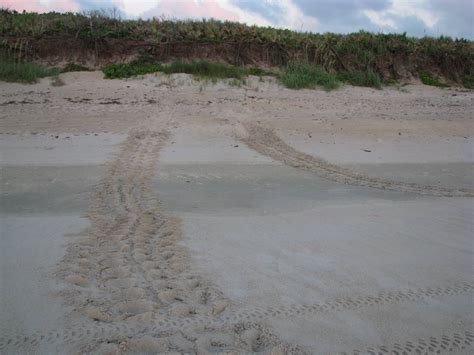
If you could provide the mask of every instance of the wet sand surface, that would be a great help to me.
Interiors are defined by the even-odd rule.
[[[251,78],[241,87],[195,81],[186,75],[152,75],[124,80],[103,80],[101,72],[61,74],[62,87],[53,87],[48,78],[35,85],[0,84],[1,239],[0,244],[0,353],[192,353],[225,352],[282,354],[327,353],[371,354],[376,353],[472,353],[474,344],[473,222],[474,214],[472,92],[410,85],[403,88],[387,87],[382,90],[348,87],[329,93],[319,90],[290,91],[277,85],[272,78]]]
[[[43,331],[54,330],[63,327],[63,318],[71,309],[62,305],[55,293],[62,290],[51,277],[51,270],[64,254],[64,233],[76,233],[87,226],[87,221],[77,216],[31,216],[23,217],[2,215],[1,266],[2,283],[1,284],[2,304],[0,317],[2,321],[1,331],[3,335],[13,336],[17,334],[31,334],[39,330]]]
[[[64,317],[71,312],[71,307],[64,305],[59,294],[64,288],[53,276],[54,268],[64,255],[67,242],[80,232],[89,226],[89,221],[83,216],[89,205],[88,199],[90,192],[104,173],[103,163],[108,159],[115,149],[115,144],[123,139],[118,135],[84,136],[58,135],[39,135],[19,137],[2,135],[0,141],[0,148],[2,152],[1,167],[1,194],[0,217],[1,221],[0,260],[1,277],[0,290],[1,297],[0,318],[0,333],[4,336],[12,336],[20,334],[33,334],[40,330],[45,333],[63,328],[65,324]],[[46,343],[39,344],[37,350],[42,353],[61,352],[65,345],[62,341],[52,346]]]
[[[421,137],[414,139],[396,135],[379,139],[355,139],[346,134],[331,141],[330,137],[320,137],[316,134],[310,138],[299,135],[287,137],[290,144],[297,149],[309,154],[317,155],[333,163],[368,176],[397,181],[404,181],[437,186],[444,186],[452,188],[458,187],[470,189],[474,189],[474,148],[474,141],[467,137],[451,137],[444,141],[434,137],[428,139]]]

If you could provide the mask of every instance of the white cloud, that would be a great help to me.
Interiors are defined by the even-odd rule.
[[[314,17],[308,16],[303,13],[300,8],[295,5],[291,0],[273,0],[268,1],[278,4],[282,9],[284,14],[281,23],[275,24],[279,27],[288,28],[305,31],[310,31],[315,29],[318,23],[317,19]]]
[[[394,0],[391,7],[387,11],[389,14],[397,16],[402,17],[414,16],[419,18],[425,25],[431,28],[437,23],[439,19],[436,15],[429,11],[426,7],[429,3],[425,0]]]
[[[390,18],[385,14],[372,10],[364,10],[363,12],[365,16],[367,16],[371,22],[378,26],[383,27],[388,27],[392,29],[396,29],[397,27],[394,20]]]
[[[426,0],[392,0],[391,6],[381,11],[367,10],[364,11],[364,15],[373,23],[378,26],[393,29],[398,29],[397,23],[397,19],[411,17],[415,17],[422,21],[427,28],[433,28],[439,20],[439,17],[437,16],[427,8],[429,4]]]
[[[154,7],[160,1],[154,0],[112,0],[115,6],[119,8],[127,14],[133,17],[136,17]]]
[[[230,12],[235,13],[241,22],[244,22],[250,25],[269,26],[273,25],[269,21],[260,15],[256,13],[251,12],[244,10],[237,6],[233,5],[230,1],[226,0],[215,0],[223,9]]]

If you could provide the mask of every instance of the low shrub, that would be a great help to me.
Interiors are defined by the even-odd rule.
[[[70,72],[91,71],[90,70],[90,69],[84,66],[74,63],[68,63],[61,69],[61,73]]]
[[[139,62],[130,62],[132,63],[115,64],[111,64],[106,66],[103,70],[105,77],[109,79],[122,78],[126,78],[138,75],[143,75],[156,72],[162,71],[163,67],[159,64],[146,64]]]
[[[29,62],[16,62],[5,60],[0,60],[0,80],[8,82],[13,82],[34,83],[40,78],[57,75],[59,72],[59,70],[55,68],[48,68],[42,65],[37,64]]]
[[[355,86],[372,87],[377,88],[381,88],[382,84],[382,81],[379,75],[370,69],[366,70],[356,70],[340,72],[337,76],[339,80],[343,81]]]
[[[332,90],[339,87],[340,83],[335,74],[328,73],[323,67],[315,66],[305,63],[291,63],[287,68],[284,74],[279,77],[280,82],[285,86],[292,89],[313,88],[317,86],[321,86],[326,90]]]
[[[439,87],[449,87],[449,85],[440,81],[429,72],[425,70],[421,70],[420,72],[419,70],[419,75],[420,79],[424,85],[434,86]]]
[[[472,73],[468,75],[465,75],[462,81],[464,87],[468,89],[474,89],[474,73]]]
[[[163,72],[167,74],[178,73],[182,73],[191,74],[202,78],[213,79],[213,78],[218,79],[232,78],[239,79],[248,74],[248,70],[244,67],[241,67],[226,65],[219,63],[213,63],[205,60],[188,62],[178,60],[168,65],[163,67]]]
[[[223,79],[238,79],[240,80],[246,76],[251,75],[261,76],[266,75],[275,75],[271,72],[258,68],[249,68],[229,65],[201,60],[193,61],[189,62],[181,60],[177,60],[167,65],[163,65],[158,63],[154,63],[149,60],[142,60],[142,59],[130,63],[122,64],[110,64],[103,69],[106,78],[125,78],[138,75],[142,75],[155,72],[162,72],[166,74],[181,73],[191,74],[199,78],[212,80]]]

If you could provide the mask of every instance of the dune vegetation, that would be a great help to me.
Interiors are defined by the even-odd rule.
[[[50,63],[70,62],[83,67],[90,65],[95,69],[103,69],[106,77],[116,78],[162,71],[166,73],[185,72],[197,75],[236,78],[248,75],[276,75],[284,85],[294,88],[321,86],[327,89],[334,89],[344,82],[354,85],[375,87],[407,79],[418,78],[425,84],[438,86],[457,85],[471,87],[474,80],[474,47],[473,41],[442,36],[438,38],[428,37],[416,38],[401,34],[370,33],[362,31],[350,34],[318,33],[301,32],[267,27],[251,26],[235,22],[211,20],[180,20],[157,18],[142,20],[121,19],[115,11],[95,11],[84,13],[24,13],[2,9],[0,13],[0,46],[11,62],[35,62],[46,59]],[[46,72],[38,71],[39,77]],[[5,75],[1,74],[0,79],[5,80]]]

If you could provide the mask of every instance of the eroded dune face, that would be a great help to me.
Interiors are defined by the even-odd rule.
[[[472,188],[464,174],[472,164],[472,93],[412,86],[402,92],[394,88],[376,90],[347,87],[331,93],[314,90],[293,91],[281,88],[270,79],[250,79],[245,87],[196,82],[186,75],[154,76],[123,81],[105,81],[96,73],[70,73],[62,75],[65,86],[52,88],[47,80],[33,86],[2,83],[0,100],[2,137],[2,168],[5,182],[1,208],[6,231],[1,250],[15,250],[1,260],[8,289],[2,287],[2,316],[11,328],[1,327],[0,351],[51,351],[112,353],[145,352],[193,352],[224,351],[281,353],[318,352],[471,352],[473,344],[472,304]],[[395,164],[412,164],[411,175],[373,176],[368,167]],[[44,312],[21,305],[37,301],[58,314],[43,327],[38,327]],[[37,247],[36,259],[28,253],[28,244]],[[87,227],[70,218],[86,217]],[[31,260],[15,270],[15,260]],[[41,277],[17,278],[38,272]]]

